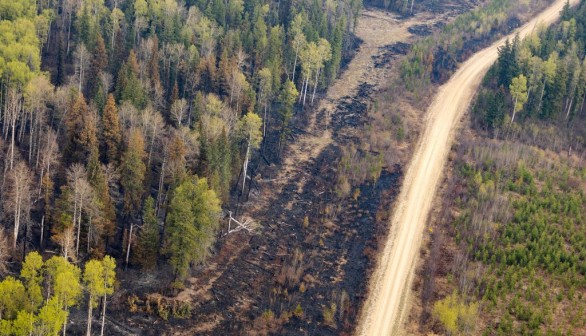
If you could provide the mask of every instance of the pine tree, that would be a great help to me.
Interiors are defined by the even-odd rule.
[[[118,112],[113,95],[110,93],[102,115],[102,123],[103,127],[102,136],[102,141],[103,151],[106,163],[112,163],[119,162],[120,158],[120,147],[122,135],[121,132]]]

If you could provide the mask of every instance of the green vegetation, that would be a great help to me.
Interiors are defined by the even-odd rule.
[[[450,200],[445,201],[453,218],[443,229],[448,241],[444,253],[454,259],[452,267],[446,276],[447,286],[440,289],[442,294],[453,293],[433,305],[433,315],[450,334],[463,333],[459,325],[464,319],[458,316],[461,302],[469,302],[480,311],[475,317],[483,335],[579,335],[586,325],[584,321],[586,285],[586,170],[583,163],[584,141],[584,99],[586,94],[583,59],[586,40],[586,2],[583,1],[575,11],[566,7],[562,13],[562,22],[547,29],[541,29],[523,41],[516,39],[500,48],[498,61],[488,72],[472,110],[473,126],[477,132],[476,137],[459,145],[450,184]]]
[[[576,131],[570,142],[577,141],[581,147],[584,140],[583,128],[579,126],[584,118],[581,114],[586,96],[586,63],[584,63],[584,46],[586,42],[586,21],[585,17],[586,7],[583,3],[572,14],[566,9],[561,23],[549,29],[541,29],[523,41],[515,39],[512,43],[508,42],[500,49],[498,62],[489,72],[485,80],[473,112],[475,125],[485,130],[494,131],[504,127],[523,133],[531,133],[531,125],[546,122],[562,123],[567,122]],[[520,124],[512,125],[518,119]],[[520,112],[519,119],[514,118]],[[499,90],[504,92],[495,94]]]
[[[495,319],[488,324],[487,333],[503,335],[533,333],[539,331],[560,332],[571,335],[584,326],[584,321],[576,318],[575,314],[586,309],[582,296],[586,288],[586,269],[583,261],[586,257],[586,227],[583,222],[586,215],[586,177],[584,169],[572,168],[566,163],[552,161],[545,152],[519,144],[507,145],[501,142],[484,144],[478,143],[466,146],[462,149],[466,154],[458,164],[458,175],[466,187],[464,193],[455,200],[460,213],[453,223],[455,242],[470,259],[466,264],[455,267],[465,273],[456,272],[458,288],[482,301],[482,309]],[[480,275],[464,271],[468,268],[476,268],[476,262],[484,265]]]
[[[466,304],[455,292],[445,298],[436,302],[433,308],[433,316],[440,321],[448,333],[448,334],[453,335],[464,334],[464,335],[473,333],[475,327],[475,323],[478,307],[477,303]]]
[[[95,307],[100,299],[104,308],[107,296],[112,294],[115,277],[115,264],[113,259],[107,255],[102,261],[96,260],[90,260],[86,265],[84,276],[85,287],[82,286],[80,269],[62,257],[55,256],[45,261],[37,252],[31,252],[26,257],[23,263],[19,279],[9,276],[0,282],[0,335],[51,335],[55,336],[65,332],[70,309],[80,304],[84,289],[89,292],[90,308]],[[92,320],[88,319],[88,329]],[[102,329],[104,320],[102,316]]]
[[[0,277],[16,272],[20,264],[21,251],[35,250],[59,255],[84,269],[84,285],[92,288],[88,314],[112,291],[91,286],[110,265],[88,262],[92,259],[102,259],[108,252],[132,269],[139,266],[146,272],[156,273],[165,285],[174,276],[178,287],[192,265],[205,261],[220,229],[221,203],[247,192],[252,184],[249,163],[256,163],[268,142],[271,152],[280,152],[289,134],[294,113],[313,103],[318,91],[326,88],[337,77],[343,58],[350,54],[361,1],[323,1],[211,0],[46,1],[16,0],[0,2],[0,171]],[[75,304],[68,299],[46,299],[41,309],[35,295],[35,306],[19,316],[20,307],[10,310],[10,323],[26,324],[33,318],[45,318]],[[33,280],[26,279],[27,288],[37,290]],[[270,160],[278,161],[280,153],[271,154]],[[188,315],[185,307],[173,314]],[[60,329],[52,325],[45,334]]]
[[[459,16],[451,23],[446,26],[435,36],[427,38],[414,44],[411,51],[401,65],[401,78],[406,89],[412,92],[424,92],[430,88],[431,83],[441,83],[446,81],[457,68],[458,64],[478,50],[499,37],[508,33],[519,25],[524,18],[528,18],[551,2],[551,0],[532,0],[528,1],[498,0],[489,0],[485,5]]]
[[[191,264],[203,261],[208,254],[209,250],[215,239],[215,233],[219,224],[220,205],[214,191],[209,189],[207,179],[194,176],[179,184],[174,190],[172,199],[169,205],[165,234],[165,252],[171,257],[169,261],[174,270],[175,277],[178,282],[175,286],[180,286],[186,276]]]

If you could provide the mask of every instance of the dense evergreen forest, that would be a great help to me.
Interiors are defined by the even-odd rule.
[[[586,32],[586,2],[582,1],[577,8],[564,7],[561,22],[549,28],[541,28],[526,39],[509,41],[499,50],[499,58],[486,76],[473,106],[471,115],[473,134],[464,137],[453,153],[453,170],[445,188],[444,210],[438,215],[438,223],[430,228],[432,237],[426,262],[422,270],[422,317],[428,317],[421,327],[448,334],[519,335],[581,335],[585,329],[586,261],[586,227],[584,222],[586,206],[585,121],[586,75],[585,58]]]
[[[345,55],[350,51],[361,1],[130,0],[16,0],[0,2],[0,171],[0,223],[0,331],[1,335],[57,335],[64,331],[70,309],[87,301],[89,336],[93,309],[100,306],[103,327],[107,299],[114,291],[115,265],[157,273],[163,268],[172,274],[172,288],[180,288],[191,267],[204,261],[217,237],[223,213],[229,209],[231,197],[246,193],[249,187],[249,164],[271,139],[273,156],[279,158],[294,112],[313,104],[316,94],[336,78]]]

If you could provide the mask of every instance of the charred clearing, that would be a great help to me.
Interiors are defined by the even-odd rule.
[[[235,335],[249,334],[288,335],[292,334],[345,335],[352,333],[358,319],[358,311],[366,294],[369,274],[373,267],[380,245],[388,230],[388,219],[402,178],[402,166],[385,164],[377,180],[353,185],[351,196],[339,196],[337,190],[340,163],[345,146],[360,144],[359,134],[372,120],[368,112],[380,87],[371,83],[359,82],[356,92],[331,102],[335,105],[329,123],[326,110],[317,111],[315,119],[316,126],[309,128],[309,109],[296,111],[286,142],[294,142],[301,137],[331,130],[332,141],[317,156],[301,162],[285,181],[277,181],[280,166],[287,155],[287,148],[282,152],[278,126],[270,123],[263,147],[250,164],[251,186],[242,194],[233,189],[231,200],[236,217],[244,213],[260,222],[262,229],[253,236],[243,231],[221,237],[215,248],[215,253],[208,263],[194,270],[184,290],[179,295],[164,288],[173,280],[169,269],[160,275],[158,284],[145,280],[142,287],[120,291],[113,299],[111,318],[122,327],[108,329],[111,335],[123,334],[122,329],[144,335],[176,334]],[[399,57],[408,53],[411,45],[403,41],[380,47],[369,71],[377,69],[389,70]],[[179,311],[187,301],[192,306],[185,319],[167,313],[169,320],[162,319],[158,310]],[[265,201],[268,206],[257,206],[256,202],[263,199],[282,182],[280,193]],[[132,270],[122,281],[134,281],[142,275]],[[355,51],[364,42],[354,36],[352,41]],[[341,67],[346,70],[352,55],[348,54]],[[436,29],[441,26],[437,22],[425,27]],[[357,156],[371,155],[359,148]],[[312,148],[301,148],[309,153]]]

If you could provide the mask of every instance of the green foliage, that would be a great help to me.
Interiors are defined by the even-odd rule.
[[[139,69],[135,53],[131,50],[127,61],[122,66],[118,74],[117,91],[119,101],[128,101],[138,108],[143,108],[146,103],[146,98],[144,90],[138,76]]]
[[[102,296],[110,295],[114,292],[115,272],[115,262],[113,258],[109,256],[105,256],[103,260],[91,260],[87,262],[84,269],[83,278],[84,284],[86,289],[89,294],[89,305],[93,308],[97,307],[98,301]]]
[[[160,237],[159,222],[155,212],[154,200],[150,196],[145,202],[142,219],[143,225],[139,235],[138,244],[136,251],[136,259],[144,269],[152,269],[156,266],[160,244]]]
[[[55,256],[45,262],[45,269],[48,287],[52,294],[52,296],[62,308],[74,306],[78,304],[82,294],[81,275],[81,270],[76,266],[70,263],[64,258],[59,256]]]
[[[146,166],[144,162],[145,155],[144,144],[144,139],[139,129],[132,129],[126,150],[123,156],[122,165],[121,169],[122,173],[121,184],[124,189],[124,212],[128,215],[135,215],[141,207],[143,192],[144,194],[144,183],[146,171]]]
[[[281,91],[279,96],[280,110],[280,117],[281,121],[282,129],[281,133],[283,137],[287,135],[290,131],[289,127],[290,121],[293,115],[293,107],[296,100],[299,95],[299,93],[292,81],[287,80],[284,84]]]
[[[26,303],[26,294],[24,285],[18,280],[12,277],[8,276],[0,283],[0,319],[12,319],[16,318],[17,313],[25,307]]]
[[[522,110],[524,106],[528,99],[527,86],[527,81],[526,77],[522,74],[512,79],[509,89],[514,102],[513,120],[516,112]]]
[[[27,289],[27,302],[29,307],[27,307],[29,311],[35,311],[41,304],[43,299],[41,291],[41,287],[43,276],[42,272],[43,262],[42,257],[36,252],[32,252],[27,255],[23,264],[20,276],[23,279]]]
[[[262,119],[255,113],[250,112],[244,116],[240,119],[238,124],[237,129],[240,135],[241,139],[245,140],[252,149],[256,149],[259,147],[262,140],[262,133],[261,129],[262,125]]]
[[[174,269],[177,280],[182,281],[186,276],[191,264],[202,262],[207,256],[211,247],[215,241],[216,233],[219,225],[220,203],[214,191],[208,188],[207,179],[194,176],[187,179],[176,187],[169,205],[165,233],[165,251],[169,256],[169,263]]]
[[[565,325],[564,333],[573,334],[584,324],[574,322],[571,312],[586,308],[586,304],[574,295],[585,289],[586,268],[582,261],[586,256],[583,246],[586,242],[586,229],[583,224],[586,217],[586,196],[583,191],[586,180],[563,162],[553,161],[540,155],[540,151],[518,144],[512,145],[480,143],[466,145],[463,151],[467,154],[458,173],[467,187],[458,210],[460,214],[453,224],[456,240],[470,256],[470,262],[482,263],[486,269],[475,281],[479,283],[473,293],[486,302],[484,310],[488,317],[488,331],[495,330],[507,334],[535,333],[541,330],[549,330],[553,319],[557,325]],[[441,303],[442,321],[447,330],[454,332],[455,299],[450,297]],[[459,274],[460,281],[472,281],[467,274]]]
[[[6,80],[11,86],[22,87],[36,74],[40,71],[40,43],[35,25],[36,15],[36,2],[31,0],[24,0],[20,1],[3,1],[0,5],[0,42],[0,79]]]
[[[45,262],[37,252],[31,252],[26,257],[21,272],[20,279],[7,277],[0,282],[0,335],[47,335],[56,336],[62,334],[62,329],[66,324],[70,308],[78,304],[82,296],[81,272],[79,268],[62,257],[55,256]],[[113,259],[107,256],[103,261],[92,260],[87,263],[84,278],[87,290],[92,294],[109,295],[113,293],[115,263]]]

